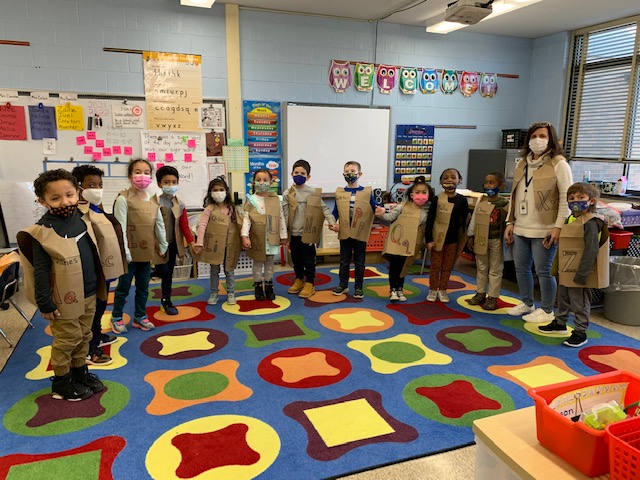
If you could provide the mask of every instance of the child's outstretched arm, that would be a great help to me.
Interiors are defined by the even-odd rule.
[[[584,228],[584,236],[585,248],[581,260],[574,277],[574,282],[580,285],[585,285],[587,282],[587,277],[591,270],[596,260],[599,249],[599,239],[598,237],[602,227],[598,222],[602,221],[594,218],[585,223]]]

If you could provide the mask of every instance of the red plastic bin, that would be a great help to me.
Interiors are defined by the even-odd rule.
[[[607,425],[606,430],[609,447],[610,480],[636,480],[640,478],[640,417],[632,417],[628,419]]]
[[[542,387],[532,388],[528,392],[535,402],[537,438],[541,445],[565,460],[587,476],[598,476],[609,472],[609,453],[605,430],[595,430],[580,422],[575,422],[555,411],[550,405],[554,400],[570,392],[579,390],[588,394],[597,390],[618,392],[622,396],[620,388],[612,391],[610,385],[625,385],[624,397],[617,402],[622,406],[638,401],[640,397],[640,376],[624,371],[614,371]],[[582,396],[582,404],[587,404],[586,396]]]
[[[369,238],[366,247],[366,251],[382,251],[384,247],[385,240],[389,229],[385,226],[380,226],[374,225],[371,230]]]
[[[633,232],[621,230],[610,230],[609,233],[612,244],[611,249],[616,250],[624,250],[628,249]]]

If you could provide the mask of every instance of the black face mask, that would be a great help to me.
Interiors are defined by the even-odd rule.
[[[62,218],[66,218],[72,215],[76,210],[79,204],[74,204],[68,205],[61,207],[52,207],[48,205],[49,211],[54,215]]]

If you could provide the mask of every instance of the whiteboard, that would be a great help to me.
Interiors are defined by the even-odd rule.
[[[284,180],[286,189],[292,184],[291,167],[298,159],[306,159],[311,164],[311,177],[309,184],[314,187],[322,189],[323,193],[334,193],[337,188],[346,186],[342,174],[345,162],[352,160],[359,162],[362,167],[361,185],[386,190],[387,186],[390,126],[390,108],[315,105],[287,103],[283,109],[284,131]]]

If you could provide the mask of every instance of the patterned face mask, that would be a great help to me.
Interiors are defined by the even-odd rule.
[[[343,175],[345,179],[345,181],[349,184],[351,184],[357,181],[358,179],[358,174],[356,173],[344,173]]]
[[[48,205],[49,211],[54,215],[62,218],[66,218],[72,215],[76,210],[78,205],[77,204],[73,204],[60,207],[52,207]]]
[[[575,214],[577,213],[581,213],[587,211],[589,207],[590,206],[589,201],[575,201],[573,202],[568,202],[568,206],[571,211]]]
[[[254,189],[256,193],[264,193],[268,192],[270,187],[270,183],[266,182],[268,183],[255,183],[254,185]]]

